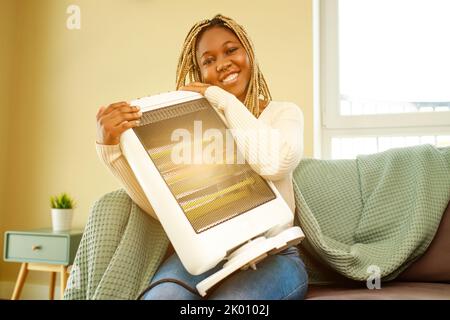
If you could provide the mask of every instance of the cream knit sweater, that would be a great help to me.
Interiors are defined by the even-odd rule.
[[[292,179],[292,173],[302,158],[303,152],[303,133],[304,123],[302,111],[298,106],[290,102],[279,102],[271,101],[257,119],[235,96],[216,86],[210,86],[205,93],[205,97],[212,105],[223,113],[227,127],[238,132],[234,137],[239,150],[255,172],[268,180],[272,181],[293,212],[295,207]],[[156,219],[156,215],[120,149],[120,145],[104,145],[96,143],[97,154],[106,166],[121,183],[133,201],[143,210]],[[268,143],[268,141],[275,141],[278,143]],[[255,135],[255,131],[261,133]]]

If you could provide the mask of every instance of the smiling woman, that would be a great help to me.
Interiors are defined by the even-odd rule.
[[[179,89],[186,85],[186,76],[190,81],[200,82],[221,87],[234,95],[257,117],[271,100],[271,95],[266,82],[255,57],[253,45],[245,30],[233,20],[220,14],[209,20],[204,20],[194,25],[185,40],[177,69],[177,77],[176,84]]]
[[[176,82],[177,89],[197,92],[203,95],[214,108],[222,114],[227,126],[231,130],[238,149],[253,170],[263,178],[271,180],[293,213],[295,209],[292,174],[303,156],[303,115],[301,109],[294,103],[273,101],[266,82],[255,58],[253,46],[245,30],[233,20],[221,15],[216,15],[213,19],[200,21],[193,26],[186,37],[178,64]],[[271,254],[259,263],[257,270],[249,269],[235,272],[220,283],[209,295],[209,299],[301,299],[305,296],[308,285],[308,279],[304,265],[295,246],[290,243],[287,249],[280,248],[281,252]],[[142,114],[139,109],[123,101],[100,108],[97,117],[98,130],[97,151],[100,157],[113,174],[119,179],[133,201],[148,214],[157,219],[156,215],[123,154],[119,144],[121,135],[124,131],[138,126]],[[148,292],[140,294],[146,299],[201,299],[192,288],[222,267],[222,262],[214,268],[199,275],[193,275],[186,271],[177,254],[173,253],[162,264],[152,278]],[[280,229],[292,227],[282,225]]]

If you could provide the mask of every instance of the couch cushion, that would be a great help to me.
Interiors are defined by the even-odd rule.
[[[357,285],[345,286],[326,286],[310,285],[308,291],[306,298],[308,300],[394,300],[407,300],[414,299],[427,300],[431,299],[436,300],[446,300],[450,299],[450,284],[436,283],[404,282],[393,282],[383,283],[382,281],[380,289],[368,289],[363,282]]]
[[[427,250],[423,255],[398,276],[396,280],[416,281],[427,282],[450,282],[450,201],[442,217],[441,222],[434,238]]]

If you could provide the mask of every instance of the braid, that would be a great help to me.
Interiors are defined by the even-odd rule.
[[[186,84],[186,78],[188,78],[188,82],[202,82],[201,77],[200,68],[197,63],[196,52],[197,41],[202,33],[209,28],[216,26],[226,27],[235,33],[246,51],[250,61],[251,67],[251,74],[244,103],[250,112],[257,117],[259,116],[259,101],[260,97],[264,100],[268,102],[272,99],[268,86],[256,60],[254,52],[255,52],[253,44],[243,27],[238,24],[232,19],[219,14],[210,20],[203,20],[195,24],[191,29],[185,39],[180,57],[178,63],[176,75],[176,88],[178,89]]]

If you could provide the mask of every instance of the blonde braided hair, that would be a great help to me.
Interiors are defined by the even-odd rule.
[[[231,18],[218,14],[212,20],[207,19],[199,22],[194,25],[186,36],[178,63],[176,75],[176,88],[178,89],[186,84],[186,78],[189,78],[188,82],[202,82],[201,74],[196,57],[196,52],[197,42],[202,33],[208,29],[216,26],[226,28],[233,32],[238,38],[246,51],[250,61],[251,67],[251,74],[244,103],[251,113],[258,117],[260,112],[259,107],[259,99],[261,95],[263,101],[269,102],[272,98],[264,77],[255,58],[254,49],[253,45],[245,30]]]

